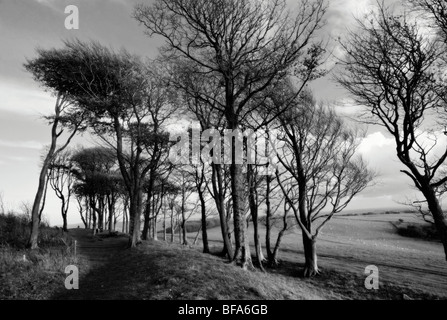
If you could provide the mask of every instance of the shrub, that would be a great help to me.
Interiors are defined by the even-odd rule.
[[[396,226],[398,234],[405,237],[417,238],[427,240],[439,240],[439,237],[436,228],[433,224],[407,223],[403,222],[404,221],[399,221]]]
[[[11,213],[9,214],[0,214],[0,299],[49,299],[56,289],[60,287],[65,277],[65,266],[79,263],[72,253],[72,241],[70,237],[61,230],[50,228],[45,225],[41,225],[38,242],[39,246],[39,250],[29,250],[25,248],[30,232],[30,220],[24,215],[15,215]]]

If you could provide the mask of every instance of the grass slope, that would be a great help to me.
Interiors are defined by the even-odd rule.
[[[329,290],[299,280],[292,280],[288,277],[255,271],[245,271],[216,256],[203,254],[194,249],[178,245],[155,241],[148,241],[134,250],[124,250],[115,255],[102,265],[81,276],[79,290],[71,291],[61,291],[52,298],[59,299],[132,299],[169,300],[226,300],[277,299],[284,300],[291,299],[295,300],[304,299],[339,299],[340,297]]]
[[[72,252],[71,238],[66,234],[59,230],[42,225],[39,236],[39,243],[40,249],[31,251],[25,248],[29,235],[29,220],[24,216],[9,214],[8,215],[0,214],[0,300],[35,300],[48,299],[53,295],[55,291],[64,286],[64,281],[66,276],[65,271],[66,266],[75,264],[79,265],[79,261],[75,258]]]

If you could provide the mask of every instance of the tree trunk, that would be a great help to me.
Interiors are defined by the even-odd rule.
[[[68,232],[67,214],[62,214],[63,222],[63,229],[61,229],[65,232]]]
[[[178,230],[179,244],[182,244],[182,223],[180,221],[180,217],[178,220]]]
[[[278,234],[274,249],[270,257],[268,257],[268,263],[270,267],[274,267],[278,265],[279,263],[278,256],[279,250],[282,240],[282,239],[284,235],[285,231],[283,228]]]
[[[92,235],[95,236],[97,232],[97,219],[96,214],[95,205],[96,204],[92,203],[91,204],[92,213],[91,211],[92,219]],[[90,200],[93,201],[95,200]]]
[[[246,235],[245,206],[245,187],[246,183],[243,170],[244,166],[242,163],[237,163],[237,152],[242,151],[236,149],[236,140],[240,137],[234,137],[229,142],[231,146],[231,163],[230,168],[231,190],[234,225],[235,247],[234,257],[233,260],[245,270],[249,268],[253,268],[247,234]],[[235,110],[234,81],[231,72],[225,76],[225,118],[226,118],[229,130],[236,131],[240,129],[238,115]]]
[[[184,195],[182,195],[182,205],[181,210],[182,220],[181,224],[182,238],[181,243],[184,245],[188,245],[187,234],[186,226],[185,205]]]
[[[298,189],[299,193],[298,200],[298,205],[299,217],[295,217],[301,221],[303,245],[305,258],[304,277],[311,277],[319,274],[319,271],[317,263],[316,246],[316,239],[310,236],[312,233],[312,227],[310,219],[308,217],[308,213],[306,200],[307,192],[306,177],[304,173],[303,162],[301,153],[297,152],[298,155],[297,160],[298,178]]]
[[[60,197],[61,201],[61,213],[63,221],[63,226],[62,230],[65,232],[69,232],[68,231],[67,214],[66,203],[65,197],[63,195]]]
[[[49,179],[46,179],[46,181],[44,191],[42,203],[39,213],[39,223],[41,222],[43,211],[45,207],[46,202],[47,192],[49,181]]]
[[[35,198],[32,211],[32,225],[30,238],[27,246],[31,249],[38,249],[38,240],[39,226],[40,222],[39,215],[40,204],[43,196],[45,186],[45,182],[51,156],[48,154],[40,173],[38,188]]]
[[[258,264],[260,267],[260,269],[264,271],[263,263],[265,259],[263,254],[262,252],[262,248],[259,234],[259,230],[258,225],[259,225],[257,212],[256,211],[256,215],[253,216],[254,240],[255,244],[256,255]],[[254,210],[257,211],[257,208]]]
[[[443,245],[446,262],[447,260],[447,223],[442,209],[439,203],[439,201],[432,187],[427,186],[423,192],[424,195],[427,201],[428,207],[433,217],[438,234]]]
[[[156,203],[155,198],[152,202],[152,231],[151,229],[152,235],[152,239],[157,240],[158,240],[157,229],[157,222],[158,212],[156,212]]]
[[[167,240],[167,236],[166,223],[166,210],[163,209],[163,239],[166,243]]]
[[[28,247],[33,250],[38,248],[38,237],[40,221],[40,212],[41,204],[45,188],[47,176],[48,169],[51,162],[54,156],[57,144],[57,138],[58,134],[57,132],[59,121],[61,109],[61,95],[58,95],[55,107],[55,116],[51,132],[51,143],[50,148],[44,160],[42,168],[39,177],[38,188],[35,197],[33,205],[31,219],[32,219],[31,226],[31,232],[30,237],[28,243]]]
[[[92,210],[89,203],[87,199],[86,200],[86,211],[87,209],[86,213],[88,216],[88,229],[90,229],[92,224],[92,213],[91,215]]]
[[[144,222],[142,234],[142,238],[143,240],[147,240],[150,236],[150,227],[151,211],[152,191],[154,182],[153,181],[152,174],[149,180],[149,184],[147,193],[147,197],[145,210],[144,215]]]
[[[174,208],[171,208],[170,226],[171,228],[171,243],[175,242],[174,241]]]
[[[138,191],[130,196],[129,219],[129,231],[130,235],[129,242],[129,247],[134,248],[141,242],[140,233],[140,220],[141,198],[141,190],[139,193]]]
[[[115,202],[114,197],[113,195],[109,195],[107,199],[109,215],[109,222],[108,220],[109,226],[108,224],[109,233],[113,231],[114,228],[112,228],[113,222],[114,212]]]
[[[99,204],[98,219],[98,226],[100,233],[102,233],[104,228],[104,213],[105,209],[104,198],[102,195],[98,200]]]
[[[129,218],[128,214],[129,208],[129,201],[127,197],[124,199],[123,208],[123,233],[128,233],[129,231]]]
[[[316,243],[316,239],[309,239],[303,232],[303,243],[305,259],[304,276],[305,277],[312,277],[319,274],[320,272],[317,262]]]
[[[98,218],[101,212],[101,210],[100,209],[96,207],[96,202],[94,198],[92,196],[90,199],[90,206],[92,210],[91,215],[92,213],[93,223],[93,233],[92,231],[93,236],[97,234],[98,224],[99,222],[97,218]],[[97,215],[98,213],[98,217]]]
[[[222,170],[221,165],[212,163],[212,183],[216,207],[218,211],[222,235],[224,246],[222,254],[227,255],[230,262],[233,261],[234,255],[233,247],[229,235],[226,210],[224,201],[225,201],[223,193]]]
[[[206,205],[202,190],[199,190],[199,197],[201,205],[201,227],[202,235],[203,249],[203,253],[210,253],[208,239],[207,230],[206,209]]]
[[[88,225],[87,220],[88,219],[87,212],[87,201],[85,201],[86,206],[85,209],[85,217],[84,219],[82,204],[82,198],[78,200],[79,206],[79,211],[81,218],[82,221],[84,225],[85,229],[88,229]]]
[[[267,255],[267,259],[270,265],[270,262],[275,259],[273,259],[273,253],[271,247],[271,213],[270,192],[270,177],[268,174],[266,177],[266,236],[265,240],[266,246]]]
[[[198,232],[197,232],[193,242],[193,246],[195,246],[197,242],[202,229],[202,225],[200,225]]]
[[[234,160],[230,167],[231,182],[232,188],[233,212],[235,243],[235,251],[233,260],[245,270],[249,268],[253,270],[253,267],[250,252],[249,244],[247,240],[245,213],[245,185],[244,180],[243,165],[234,163]],[[233,151],[233,153],[233,159],[235,156]]]
[[[250,211],[253,223],[254,233],[254,239],[255,247],[257,262],[261,270],[264,271],[262,250],[260,241],[258,225],[258,203],[256,187],[255,180],[255,176],[254,169],[252,165],[248,165],[247,168],[248,183],[249,187],[249,199]]]

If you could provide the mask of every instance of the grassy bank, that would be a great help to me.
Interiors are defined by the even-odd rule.
[[[80,289],[72,291],[62,290],[53,299],[85,299],[162,300],[264,300],[268,299],[279,300],[340,299],[340,295],[336,294],[329,290],[295,279],[286,276],[255,271],[245,271],[238,267],[217,256],[201,253],[198,249],[157,241],[146,241],[135,250],[123,250],[113,255],[112,258],[97,268],[93,268],[79,280]],[[100,243],[106,251],[112,242],[116,245],[116,239],[105,239]]]
[[[0,299],[48,299],[55,291],[64,286],[65,274],[65,267],[77,262],[72,249],[72,241],[70,237],[59,229],[51,228],[45,225],[41,227],[39,238],[39,249],[33,251],[26,249],[26,244],[30,233],[29,226],[29,219],[22,215],[4,214],[0,214]]]

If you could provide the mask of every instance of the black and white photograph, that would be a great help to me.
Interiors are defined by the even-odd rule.
[[[302,308],[301,300],[447,300],[447,48],[447,0],[0,0],[0,300],[151,300],[142,306],[178,319],[185,317],[222,319],[237,316],[278,320],[278,312]]]

